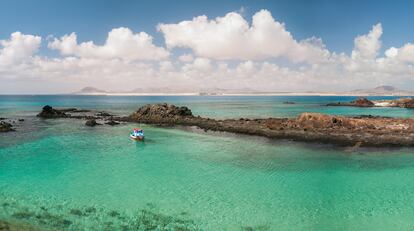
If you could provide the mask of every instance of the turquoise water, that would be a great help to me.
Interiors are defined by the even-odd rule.
[[[0,98],[0,118],[15,115],[26,118],[24,122],[16,122],[17,133],[0,134],[0,219],[28,223],[47,229],[70,230],[290,230],[414,230],[414,149],[363,149],[353,152],[335,146],[270,140],[264,138],[221,133],[204,132],[194,128],[162,128],[139,124],[125,124],[117,127],[101,126],[90,128],[84,126],[82,120],[39,120],[33,116],[41,105],[90,107],[126,113],[134,110],[133,99],[99,97],[63,98],[34,97]],[[292,110],[280,103],[286,99],[274,97],[266,98],[163,97],[162,101],[176,102],[196,108],[196,113],[202,115],[213,115],[219,118],[258,115],[264,116],[291,115],[316,107],[318,111],[337,110],[331,113],[372,114],[372,110],[325,108],[316,102],[324,99],[298,97]],[[142,126],[148,139],[144,142],[134,142],[128,139],[129,130],[135,126]],[[157,97],[137,98],[137,105],[161,100]],[[400,116],[410,116],[411,110],[395,109]],[[252,112],[244,105],[254,105]],[[388,110],[377,112],[387,114],[393,111]],[[234,108],[239,108],[235,114],[230,113]]]
[[[357,115],[366,114],[399,117],[410,117],[414,116],[414,110],[409,110],[402,108],[366,108],[344,107],[326,107],[326,103],[339,102],[348,102],[357,98],[350,96],[328,96],[324,97],[318,96],[242,96],[238,97],[226,96],[115,96],[72,96],[68,95],[48,96],[4,96],[0,95],[0,113],[3,117],[8,115],[33,116],[46,104],[53,106],[66,107],[75,107],[111,111],[117,114],[128,115],[144,104],[153,103],[166,102],[178,105],[188,106],[192,110],[194,114],[204,116],[216,118],[236,118],[245,117],[250,118],[283,117],[294,117],[303,112],[317,112],[329,114],[348,115]],[[400,97],[368,97],[372,100],[381,99],[394,99]],[[296,104],[282,104],[286,101],[296,102]]]

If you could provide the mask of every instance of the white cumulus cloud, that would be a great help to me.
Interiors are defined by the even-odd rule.
[[[207,88],[234,89],[248,89],[268,91],[338,91],[382,85],[393,85],[404,88],[413,82],[414,70],[414,44],[407,42],[403,47],[391,47],[381,52],[383,26],[379,23],[367,29],[367,33],[357,36],[354,40],[354,47],[352,51],[339,53],[331,52],[325,47],[321,39],[314,37],[302,40],[295,39],[282,23],[276,21],[266,9],[254,14],[251,25],[236,11],[214,19],[201,16],[174,24],[159,24],[158,29],[164,37],[166,45],[160,46],[155,45],[151,36],[145,32],[135,33],[127,28],[115,28],[110,31],[103,46],[92,42],[78,42],[76,32],[52,39],[48,44],[49,48],[59,51],[60,55],[52,58],[38,53],[42,38],[38,36],[14,32],[10,37],[0,41],[0,93],[52,93],[73,92],[85,86],[92,86],[109,90],[124,90],[154,88],[184,89],[189,92]]]
[[[354,49],[352,52],[352,58],[355,59],[362,59],[360,60],[372,59],[376,58],[381,47],[381,43],[380,36],[381,38],[383,32],[382,27],[383,26],[379,23],[375,25],[374,25],[369,33],[365,35],[361,35],[355,38],[354,43]]]
[[[111,30],[108,34],[105,44],[101,46],[95,44],[91,41],[78,44],[77,39],[77,35],[73,33],[63,36],[59,39],[56,38],[48,44],[48,48],[59,50],[62,55],[72,55],[83,58],[102,59],[111,59],[116,58],[128,60],[161,60],[169,57],[169,52],[162,47],[158,47],[153,44],[153,38],[145,32],[142,32],[135,34],[128,28],[121,27]]]
[[[408,43],[406,44],[400,48],[390,47],[386,52],[386,57],[396,59],[403,62],[414,63],[414,44]]]
[[[269,11],[265,10],[261,10],[254,15],[251,26],[238,12],[231,12],[222,17],[210,20],[205,16],[199,16],[194,18],[190,21],[183,21],[176,24],[158,24],[158,30],[163,33],[168,48],[180,47],[191,48],[197,56],[221,60],[260,60],[270,58],[284,57],[294,62],[314,62],[324,58],[330,54],[320,43],[316,44],[309,40],[297,41],[293,38],[290,32],[286,30],[284,24],[279,22],[274,19]]]
[[[32,35],[26,35],[19,32],[13,32],[8,40],[0,40],[0,65],[17,64],[30,58],[37,52],[41,43],[41,37]]]

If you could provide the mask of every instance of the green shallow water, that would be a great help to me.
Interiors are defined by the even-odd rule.
[[[315,145],[286,141],[272,141],[264,138],[223,133],[210,133],[191,128],[162,128],[145,125],[132,124],[113,127],[107,126],[85,127],[82,120],[39,120],[35,116],[42,106],[91,108],[127,115],[143,104],[165,102],[189,106],[196,115],[221,118],[256,117],[291,117],[307,111],[344,115],[368,114],[385,116],[412,117],[414,111],[401,108],[372,108],[326,107],[327,102],[350,101],[355,97],[117,97],[95,96],[0,96],[0,117],[7,117],[14,121],[15,132],[0,135],[0,220],[30,224],[46,230],[404,230],[414,230],[414,149],[360,149],[355,152],[349,152],[344,148],[326,145]],[[129,140],[129,131],[136,126],[143,126],[147,138],[145,142],[136,142]],[[284,101],[294,101],[296,105],[283,104]],[[16,118],[25,118],[22,123]]]
[[[174,129],[143,126],[148,139],[144,142],[135,142],[128,139],[128,133],[133,125],[122,125],[118,127],[100,126],[93,128],[84,127],[83,122],[76,120],[57,120],[53,121],[38,121],[37,131],[24,134],[14,134],[1,137],[0,160],[0,219],[27,222],[45,228],[61,230],[143,230],[148,229],[163,230],[254,230],[414,230],[414,156],[411,149],[389,150],[363,150],[359,152],[349,153],[340,148],[324,145],[310,145],[285,141],[272,141],[263,138],[217,133],[207,133],[194,129]],[[25,139],[20,136],[33,134],[32,139]]]

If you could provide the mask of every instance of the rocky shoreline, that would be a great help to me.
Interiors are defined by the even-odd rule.
[[[111,114],[106,112],[101,111],[95,112],[91,110],[71,108],[56,109],[48,105],[43,107],[41,112],[36,116],[43,119],[71,118],[78,119],[82,119],[86,120],[85,125],[92,127],[99,125],[103,125],[100,123],[96,121],[101,119],[106,125],[114,126],[120,124],[120,122],[116,121],[120,117],[115,117]]]
[[[220,131],[251,135],[255,135],[278,139],[286,139],[298,141],[329,143],[350,146],[358,145],[363,146],[414,146],[414,119],[403,119],[379,117],[353,117],[333,116],[316,113],[302,113],[298,118],[239,119],[232,119],[218,120],[193,116],[190,109],[183,107],[175,107],[174,105],[160,104],[154,105],[146,105],[128,117],[127,121],[134,122],[165,125],[172,126],[176,125],[195,126],[205,130]]]
[[[388,100],[368,100],[367,98],[361,97],[355,100],[350,102],[346,102],[328,103],[327,106],[341,106],[362,107],[391,107],[410,108],[414,108],[414,98],[403,98]]]
[[[143,123],[164,126],[195,126],[205,130],[228,132],[241,134],[262,136],[275,139],[287,139],[297,141],[327,143],[348,146],[414,146],[414,119],[409,119],[367,116],[351,117],[325,115],[317,113],[303,113],[296,118],[278,118],[256,119],[229,119],[219,120],[194,116],[189,108],[185,107],[179,107],[165,103],[163,104],[157,104],[145,105],[129,116],[123,117],[118,117],[103,113],[97,114],[93,116],[89,115],[78,115],[68,114],[62,110],[58,110],[45,106],[42,111],[38,116],[42,118],[70,118],[83,119],[87,120],[86,125],[94,126],[99,124],[94,120],[105,120],[107,124],[125,122]]]

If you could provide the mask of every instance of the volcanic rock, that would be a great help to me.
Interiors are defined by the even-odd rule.
[[[355,105],[353,106],[360,107],[372,107],[376,105],[371,101],[366,98],[362,97],[359,98],[355,100],[350,103]]]
[[[56,109],[53,109],[51,106],[47,105],[45,106],[44,106],[42,110],[37,116],[43,118],[47,119],[54,118],[64,118],[69,117],[68,115],[61,111]]]
[[[345,106],[362,107],[374,107],[375,105],[375,103],[371,101],[366,98],[362,97],[360,97],[353,101],[349,102],[341,103],[342,102],[334,103],[328,103],[327,106]]]
[[[87,126],[93,127],[97,125],[102,125],[99,123],[97,123],[95,119],[89,119],[91,120],[87,120],[85,123],[86,127]]]
[[[186,107],[180,107],[172,105],[165,103],[162,104],[154,104],[150,105],[150,104],[144,106],[140,108],[134,113],[130,115],[130,119],[134,121],[150,121],[154,122],[158,121],[160,122],[172,120],[176,120],[186,118],[193,118],[193,115],[190,109]]]
[[[0,132],[5,132],[14,131],[13,126],[11,124],[4,121],[0,121]]]

